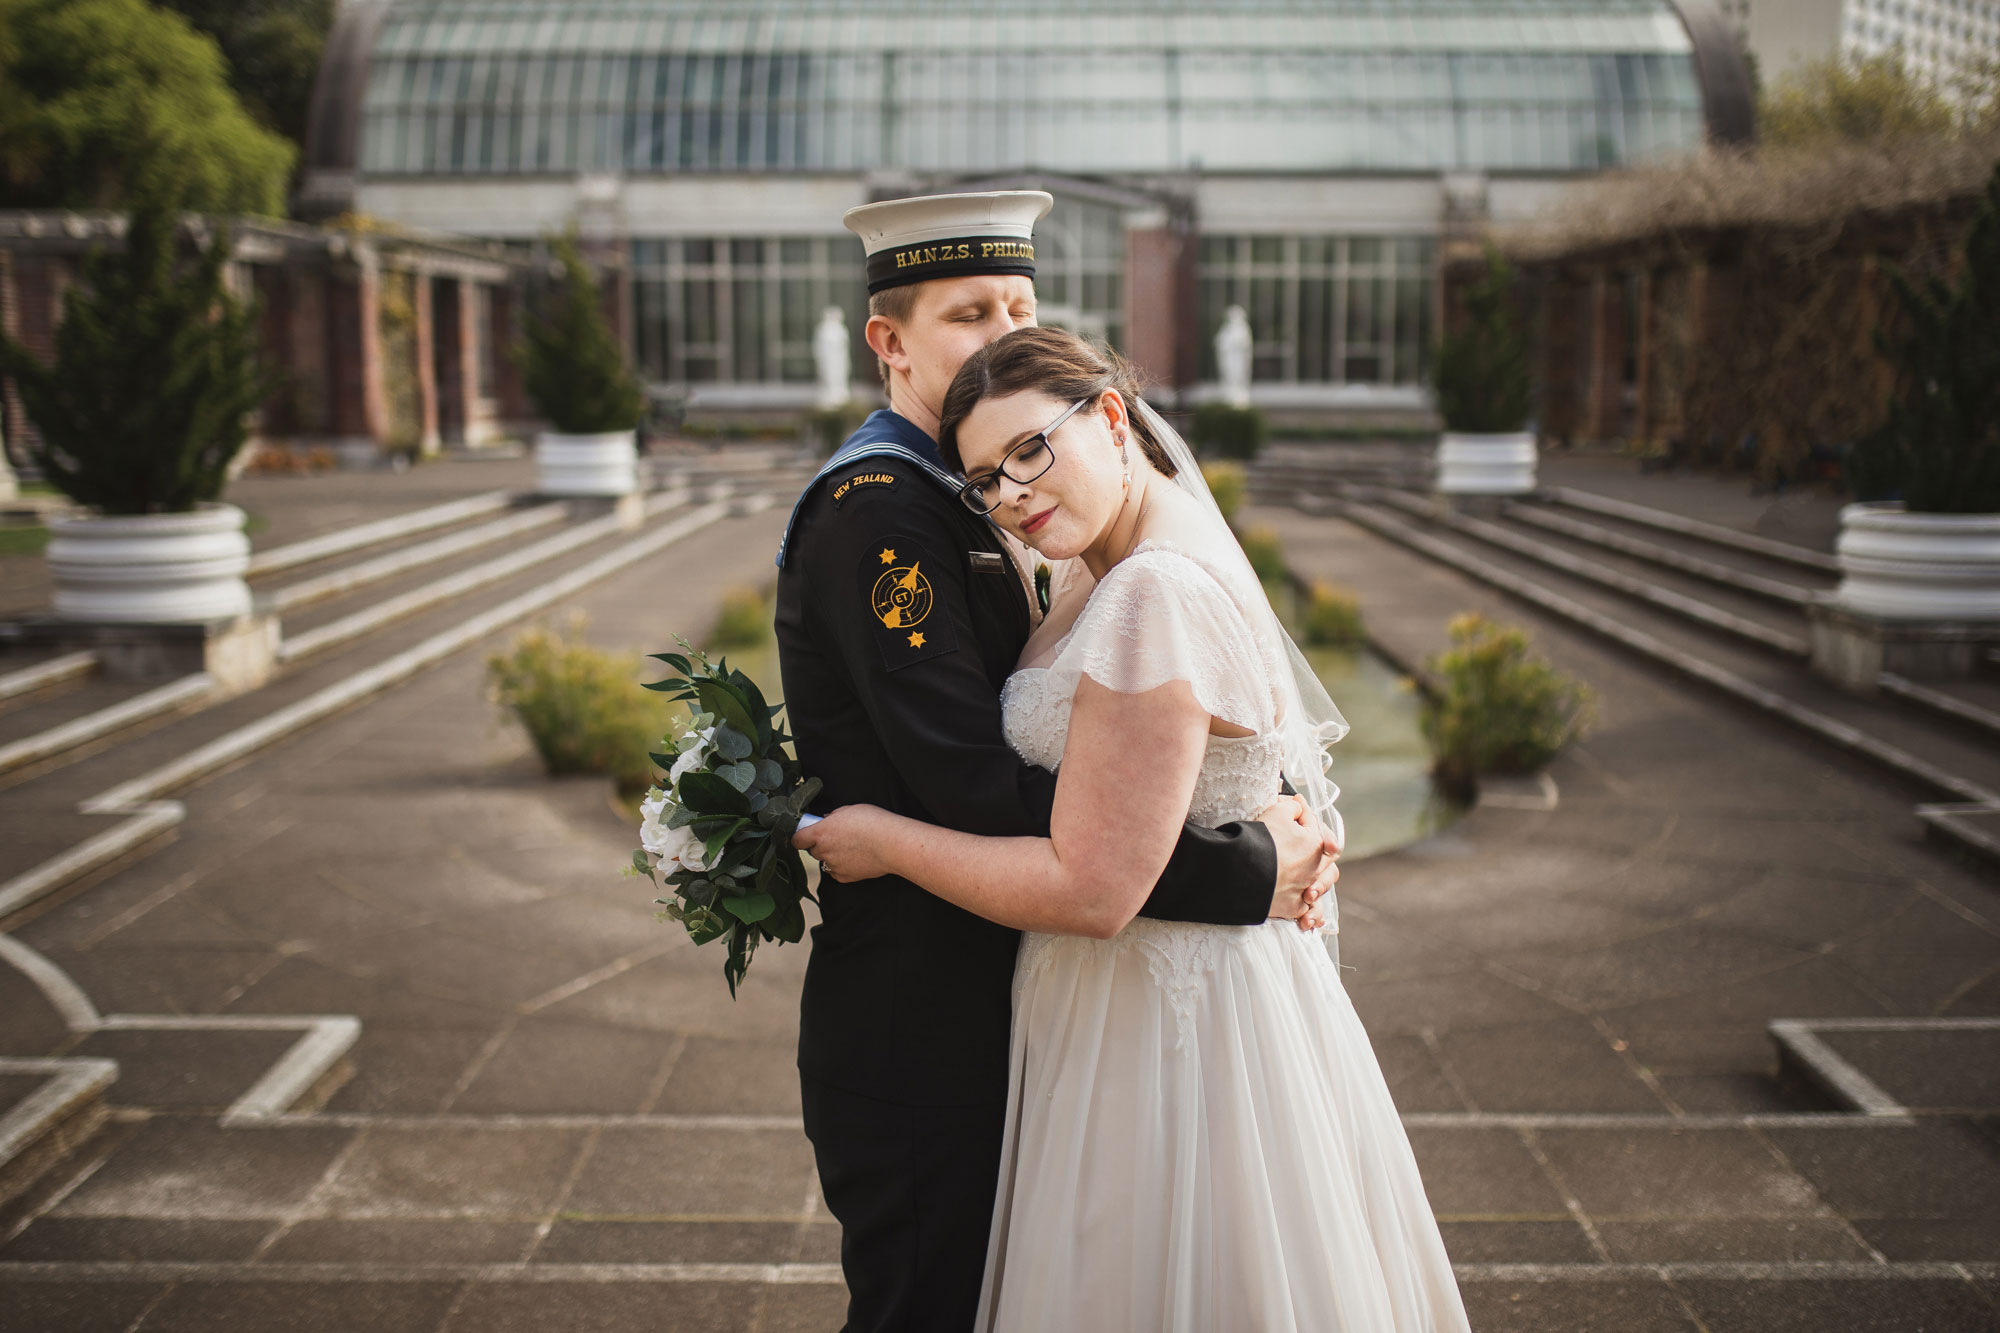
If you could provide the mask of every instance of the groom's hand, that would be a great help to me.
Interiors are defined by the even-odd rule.
[[[1297,796],[1282,796],[1257,817],[1270,831],[1277,851],[1278,871],[1270,916],[1296,920],[1303,929],[1316,929],[1325,922],[1316,904],[1338,879],[1338,845]]]

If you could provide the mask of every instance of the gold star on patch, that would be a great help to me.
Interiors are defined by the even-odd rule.
[[[882,564],[887,565],[891,565],[894,563],[896,554],[893,549],[885,549],[880,552],[879,557]]]
[[[925,636],[920,632],[913,632],[908,639],[909,645],[913,648],[920,648],[924,646],[925,642]]]

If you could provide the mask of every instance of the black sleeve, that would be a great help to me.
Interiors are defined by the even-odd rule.
[[[966,588],[966,554],[946,497],[911,493],[928,482],[912,478],[902,487],[852,492],[840,506],[820,505],[810,546],[793,557],[811,561],[805,572],[819,637],[842,662],[875,732],[906,786],[918,796],[927,817],[945,827],[984,836],[1048,836],[1056,783],[1053,773],[1023,762],[1004,739],[999,698],[981,658]],[[1276,851],[1269,830],[1254,821],[1211,829],[1186,825],[1167,867],[1140,913],[1149,917],[1214,924],[1256,924],[1267,918],[1276,881]]]

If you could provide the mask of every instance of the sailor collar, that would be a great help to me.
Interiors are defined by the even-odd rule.
[[[781,538],[775,562],[782,569],[795,523],[805,502],[820,483],[836,473],[850,470],[856,465],[870,458],[894,457],[910,462],[955,499],[961,482],[944,468],[936,443],[917,426],[890,409],[880,409],[871,414],[823,466],[801,492]]]

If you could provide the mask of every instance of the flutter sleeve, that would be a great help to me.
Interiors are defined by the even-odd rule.
[[[1071,693],[1085,675],[1104,687],[1123,693],[1143,693],[1176,681],[1185,681],[1204,710],[1214,717],[1257,734],[1270,730],[1277,712],[1269,669],[1235,600],[1202,564],[1174,550],[1154,548],[1138,551],[1115,566],[1098,586],[1051,667],[1051,685]]]

